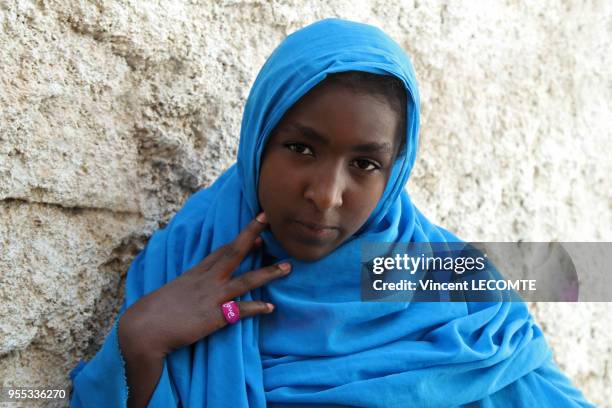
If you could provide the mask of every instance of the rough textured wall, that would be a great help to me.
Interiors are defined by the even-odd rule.
[[[419,158],[408,187],[415,202],[427,216],[468,240],[511,240],[612,241],[611,133],[608,121],[612,113],[612,6],[609,1],[543,1],[527,6],[516,0],[479,2],[364,1],[358,8],[354,2],[278,1],[152,2],[0,1],[0,377],[6,385],[68,386],[67,373],[80,358],[90,358],[100,345],[120,304],[122,283],[129,262],[153,230],[164,224],[190,194],[209,183],[234,161],[243,106],[255,74],[276,45],[293,30],[321,18],[335,16],[373,23],[383,28],[404,46],[414,62],[422,93],[422,137]],[[555,351],[556,360],[598,406],[612,406],[610,304],[539,304],[531,306]]]

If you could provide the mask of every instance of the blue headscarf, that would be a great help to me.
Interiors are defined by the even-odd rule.
[[[142,296],[158,288],[190,269],[214,250],[233,240],[260,210],[256,191],[262,154],[268,137],[285,112],[331,72],[362,71],[400,78],[408,94],[406,148],[397,159],[382,198],[361,230],[326,257],[312,263],[291,259],[293,273],[241,296],[239,300],[268,300],[276,306],[273,314],[244,319],[166,357],[161,377],[148,406],[157,407],[227,407],[248,407],[283,406],[288,403],[357,406],[363,407],[454,406],[477,401],[498,406],[513,406],[534,403],[555,406],[583,406],[588,404],[553,363],[548,345],[523,303],[452,303],[360,302],[360,242],[440,242],[459,241],[453,234],[429,222],[414,206],[404,188],[414,164],[418,147],[419,95],[412,65],[401,47],[380,30],[372,26],[336,19],[325,19],[291,34],[271,55],[257,77],[247,101],[242,122],[237,164],[228,169],[212,186],[193,195],[165,229],[156,232],[131,266],[126,280],[126,298],[121,313]],[[74,385],[72,406],[125,406],[127,391],[123,361],[119,350],[116,323],[98,354],[88,364],[82,363],[71,373]],[[264,233],[265,249],[279,260],[289,257],[270,232]],[[251,253],[235,272],[235,276],[262,266],[262,254]]]

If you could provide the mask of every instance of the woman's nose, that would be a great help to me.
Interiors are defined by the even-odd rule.
[[[310,179],[304,193],[304,197],[315,205],[319,211],[324,211],[342,206],[343,202],[343,195],[345,187],[345,182],[342,177],[340,169],[320,168]]]

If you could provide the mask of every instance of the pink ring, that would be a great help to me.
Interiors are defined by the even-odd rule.
[[[240,312],[237,303],[234,301],[229,301],[222,304],[221,309],[226,321],[230,324],[235,324],[240,318]]]

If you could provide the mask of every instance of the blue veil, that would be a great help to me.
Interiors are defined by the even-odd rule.
[[[404,188],[414,164],[418,148],[419,96],[413,67],[402,48],[379,29],[368,25],[336,19],[325,19],[289,35],[267,60],[255,81],[247,101],[242,122],[237,162],[218,178],[212,186],[193,194],[165,229],[157,231],[131,265],[127,276],[125,301],[120,314],[142,296],[164,285],[201,261],[208,254],[234,238],[260,210],[256,194],[261,157],[268,135],[291,105],[331,73],[354,70],[395,76],[404,82],[408,96],[406,148],[396,162],[381,200],[361,230],[329,255],[315,262],[302,262],[292,259],[293,273],[242,296],[240,300],[269,300],[277,307],[271,315],[246,318],[166,357],[162,373],[148,406],[157,407],[253,407],[301,405],[379,407],[445,407],[479,403],[483,406],[590,406],[553,363],[550,349],[523,302],[473,303],[360,302],[360,242],[459,242],[453,234],[429,222],[412,203]],[[71,372],[73,384],[72,406],[125,406],[128,392],[115,323],[99,352],[88,363],[82,362]],[[270,232],[263,233],[266,250],[280,260],[288,257]],[[253,253],[236,269],[235,276],[260,267],[262,254]]]

